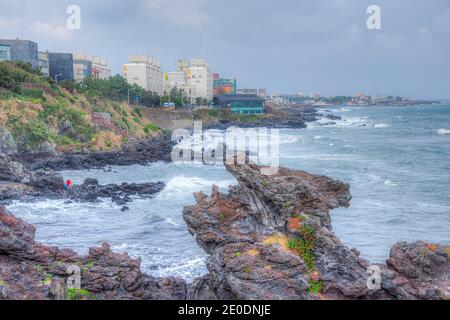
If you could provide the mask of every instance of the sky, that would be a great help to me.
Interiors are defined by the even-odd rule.
[[[165,72],[175,70],[178,59],[206,58],[213,72],[218,72],[223,78],[237,78],[239,88],[265,88],[271,93],[319,93],[323,95],[353,95],[357,93],[376,95],[396,95],[414,98],[450,98],[450,0],[226,0],[49,0],[0,0],[0,38],[23,38],[37,42],[40,50],[63,52],[81,52],[106,58],[114,73],[122,73],[122,65],[127,62],[130,55],[139,54],[151,55],[160,61]],[[69,30],[65,24],[70,15],[65,12],[70,5],[78,5],[81,10],[81,29]],[[376,5],[380,7],[381,29],[369,30],[366,23],[370,15],[366,12],[369,5]]]

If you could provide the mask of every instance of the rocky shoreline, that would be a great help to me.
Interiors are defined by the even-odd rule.
[[[42,199],[64,199],[70,201],[81,201],[92,202],[96,201],[100,198],[111,198],[111,200],[119,205],[124,205],[129,202],[133,201],[131,196],[148,197],[152,197],[164,189],[165,184],[162,182],[135,184],[123,183],[119,185],[115,184],[100,185],[96,179],[86,179],[82,184],[69,186],[69,188],[65,188],[64,180],[61,174],[52,170],[48,171],[41,169],[34,171],[28,169],[19,162],[13,160],[5,154],[0,154],[0,205],[4,205],[9,203],[14,200],[27,201],[34,201]],[[126,210],[126,206],[122,209]]]
[[[303,129],[307,127],[307,123],[316,121],[318,116],[321,116],[315,108],[309,107],[296,108],[298,109],[288,108],[277,109],[277,111],[270,114],[270,116],[258,118],[251,121],[242,121],[220,120],[216,122],[204,124],[204,129],[210,129],[225,130],[230,127],[250,128],[263,127],[281,129]]]
[[[171,134],[166,132],[156,137],[143,140],[132,140],[125,144],[122,149],[117,151],[95,152],[66,152],[61,154],[32,152],[34,153],[16,153],[11,155],[12,159],[23,164],[28,170],[37,170],[41,169],[49,171],[54,170],[74,170],[101,169],[113,165],[131,165],[135,164],[146,165],[149,163],[161,161],[170,161],[170,155],[174,144],[171,140]]]
[[[348,206],[350,201],[349,185],[329,178],[283,168],[275,176],[264,176],[259,173],[260,167],[248,164],[227,165],[227,170],[237,178],[239,184],[230,188],[228,194],[221,194],[214,185],[211,197],[201,193],[195,194],[197,204],[183,208],[183,216],[189,229],[199,244],[209,255],[206,262],[208,274],[188,284],[183,279],[151,277],[140,272],[140,259],[132,259],[126,254],[112,253],[108,243],[99,248],[91,248],[88,256],[80,256],[70,250],[50,247],[34,242],[35,227],[15,217],[4,209],[0,209],[0,299],[68,299],[66,284],[69,277],[68,267],[75,264],[81,268],[81,291],[77,297],[81,299],[309,299],[450,299],[450,248],[420,241],[412,243],[399,242],[393,246],[387,263],[375,266],[379,272],[379,287],[371,288],[368,283],[369,262],[361,258],[357,251],[342,244],[332,231],[330,210],[339,206]],[[92,181],[88,181],[89,185],[97,185]]]

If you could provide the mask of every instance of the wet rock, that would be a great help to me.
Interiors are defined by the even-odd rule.
[[[31,178],[31,173],[27,170],[24,167],[21,163],[12,160],[8,155],[4,153],[0,153],[0,181],[21,182],[28,182]]]
[[[251,164],[225,165],[229,172],[235,176],[240,184],[229,188],[228,194],[221,194],[215,186],[210,197],[202,193],[195,194],[196,205],[184,207],[183,215],[190,231],[198,243],[209,255],[206,262],[210,277],[202,279],[193,286],[194,292],[203,291],[206,296],[222,299],[449,299],[449,283],[450,275],[449,248],[417,242],[412,244],[400,243],[393,246],[387,265],[379,265],[380,275],[380,288],[374,289],[368,286],[369,262],[361,258],[359,252],[344,245],[332,231],[330,210],[339,206],[348,206],[351,199],[349,185],[323,176],[281,168],[277,174],[270,176],[260,175],[260,167]]]
[[[16,156],[15,159],[23,163],[28,169],[33,170],[43,169],[48,171],[51,170],[71,170],[94,169],[100,169],[112,165],[131,165],[136,164],[147,165],[148,163],[160,161],[171,161],[170,157],[173,144],[170,134],[166,133],[157,137],[144,140],[132,140],[120,150],[116,151],[100,152],[85,152],[57,154],[45,152],[25,152]]]
[[[100,185],[97,180],[88,178],[80,185],[74,185],[70,187],[67,193],[67,196],[74,200],[85,201],[95,201],[99,198],[111,198],[112,201],[121,206],[133,201],[131,196],[147,197],[151,197],[163,190],[165,186],[164,182],[134,184],[123,183],[119,185],[116,184]]]
[[[187,285],[185,281],[177,278],[157,278],[143,274],[140,269],[140,259],[132,259],[125,253],[113,253],[106,242],[100,247],[90,248],[88,256],[80,256],[70,250],[47,247],[34,241],[34,227],[15,217],[1,207],[0,209],[0,299],[31,299],[35,300],[54,299],[67,299],[67,285],[70,275],[70,267],[80,270],[81,288],[88,291],[89,295],[79,299],[147,299],[151,300],[160,299],[164,300],[175,299],[179,300],[187,298]]]
[[[17,153],[17,146],[15,141],[13,137],[9,131],[5,128],[0,126],[0,154],[2,154],[13,155]]]

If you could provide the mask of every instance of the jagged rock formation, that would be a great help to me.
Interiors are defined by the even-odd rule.
[[[119,299],[450,299],[450,248],[418,241],[410,244],[400,242],[393,246],[386,264],[377,266],[380,272],[379,289],[368,285],[368,262],[360,257],[358,251],[343,245],[332,231],[330,210],[339,206],[348,206],[351,198],[348,185],[330,178],[282,168],[275,176],[264,176],[259,173],[260,168],[254,165],[227,165],[240,184],[230,187],[229,194],[221,194],[215,186],[210,198],[201,192],[196,194],[197,205],[184,207],[183,214],[189,230],[209,255],[206,262],[209,273],[189,284],[180,279],[170,278],[161,279],[143,274],[140,270],[140,259],[133,260],[126,254],[113,254],[107,244],[90,250],[88,256],[80,256],[70,250],[47,247],[34,241],[35,228],[0,208],[0,299],[61,299],[75,296],[65,289],[69,275],[67,267],[75,264],[81,268],[81,287],[88,291],[78,293],[78,299]],[[98,186],[94,181],[87,181],[90,186]]]
[[[172,278],[160,279],[143,274],[140,270],[140,259],[132,259],[126,254],[113,253],[107,243],[98,248],[91,248],[88,256],[80,256],[70,250],[44,246],[34,241],[35,227],[13,216],[4,209],[0,208],[0,299],[64,299],[68,298],[66,287],[69,271],[68,267],[74,265],[79,267],[81,272],[81,291],[71,295],[83,299],[186,299],[188,287],[184,280]]]
[[[329,210],[341,206],[348,206],[350,200],[349,185],[321,176],[281,168],[276,176],[264,176],[259,173],[259,166],[246,165],[228,165],[227,169],[235,176],[240,185],[230,187],[228,195],[219,193],[217,187],[213,187],[211,198],[200,192],[195,195],[197,203],[184,209],[184,217],[190,231],[195,237],[198,243],[211,256],[206,260],[210,278],[203,281],[202,287],[210,289],[210,296],[221,299],[449,299],[450,269],[449,248],[418,242],[412,244],[400,243],[393,246],[387,265],[379,265],[381,280],[379,290],[369,288],[367,284],[369,263],[360,257],[358,251],[344,246],[332,231]]]
[[[11,158],[5,154],[0,154],[0,203],[4,203],[13,200],[34,200],[38,198],[67,199],[79,201],[95,201],[99,198],[111,198],[113,202],[122,205],[132,201],[131,196],[136,195],[142,197],[151,197],[162,190],[165,186],[164,182],[133,184],[123,183],[120,185],[114,184],[100,185],[96,179],[86,179],[83,184],[71,186],[68,190],[64,190],[64,181],[62,175],[54,171],[45,171],[41,169],[34,171],[26,169],[21,163],[11,160]]]
[[[129,165],[136,164],[147,165],[148,163],[160,161],[171,161],[170,157],[173,144],[170,134],[164,133],[156,137],[145,140],[130,140],[128,144],[124,145],[122,149],[118,151],[92,152],[69,152],[61,154],[47,153],[27,153],[15,155],[14,159],[24,164],[28,169],[33,170],[43,169],[48,171],[51,170],[69,170],[98,169],[113,165]]]

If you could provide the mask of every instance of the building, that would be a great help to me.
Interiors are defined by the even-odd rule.
[[[161,96],[164,94],[164,81],[163,72],[161,71],[160,62],[152,57],[146,56],[131,56],[129,62],[123,66],[123,74],[125,79],[131,84],[136,84],[148,91],[153,92]]]
[[[106,59],[101,58],[93,56],[86,55],[81,53],[75,53],[73,59],[74,57],[74,80],[78,81],[82,81],[85,77],[91,77],[95,79],[108,79],[111,75],[111,71],[108,67]]]
[[[258,95],[264,98],[265,98],[269,95],[267,95],[267,90],[265,89],[258,89]]]
[[[236,94],[237,92],[237,83],[236,79],[228,79],[221,78],[213,80],[214,96],[218,96],[224,94]]]
[[[92,77],[95,79],[107,79],[112,76],[111,75],[111,71],[108,67],[108,65],[107,60],[99,57],[92,56],[92,57],[88,56],[89,61],[91,61],[92,65]]]
[[[212,100],[214,95],[213,88],[213,76],[208,64],[208,63],[205,59],[192,59],[190,66],[187,70],[187,77],[188,83],[191,87],[192,92],[191,97],[194,99],[200,98],[205,99]]]
[[[38,66],[41,70],[41,72],[44,76],[48,77],[49,75],[49,65],[48,50],[47,52],[43,52],[39,51],[38,54]]]
[[[192,93],[191,86],[188,84],[186,72],[182,71],[176,71],[174,72],[166,72],[164,75],[164,92],[165,94],[169,94],[172,89],[175,88],[183,90],[186,95],[186,96],[190,97]]]
[[[237,92],[237,94],[254,95],[258,95],[258,90],[256,89],[238,89]]]
[[[214,98],[215,104],[223,108],[231,108],[232,112],[242,114],[263,114],[265,111],[265,99],[257,95],[241,94],[237,94],[235,95],[221,95]]]
[[[183,90],[188,98],[193,102],[198,99],[205,99],[212,101],[214,92],[213,91],[213,75],[206,60],[202,59],[192,59],[190,63],[188,60],[179,60],[178,63],[176,72],[166,72],[164,75],[164,90],[167,95],[172,88],[176,87]]]
[[[49,67],[49,71],[50,77],[56,81],[69,80],[74,80],[73,65],[73,55],[70,53],[48,53]]]
[[[83,81],[85,78],[92,77],[92,64],[91,60],[86,57],[85,55],[76,53],[73,56],[73,70],[74,80],[77,81]]]
[[[38,47],[37,43],[27,40],[18,40],[20,39],[12,40],[0,39],[0,61],[21,61],[30,63],[34,67],[38,67]]]

